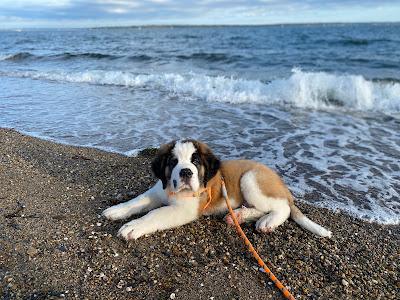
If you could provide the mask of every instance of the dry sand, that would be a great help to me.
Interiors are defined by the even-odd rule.
[[[171,299],[256,299],[282,299],[281,295],[258,268],[246,251],[234,229],[226,226],[220,218],[202,218],[194,223],[127,243],[116,237],[117,230],[124,223],[106,221],[98,215],[105,208],[143,192],[154,183],[149,166],[154,151],[144,151],[137,157],[131,158],[96,150],[62,145],[26,136],[11,130],[0,128],[0,299]],[[270,264],[273,271],[290,289],[298,299],[395,299],[399,288],[399,226],[384,226],[360,221],[345,215],[300,204],[304,212],[312,219],[331,229],[334,235],[332,239],[321,239],[303,230],[289,220],[272,234],[264,235],[255,232],[253,225],[244,226],[245,231],[261,254]]]

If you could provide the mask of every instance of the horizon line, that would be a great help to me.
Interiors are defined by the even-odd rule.
[[[259,27],[270,26],[305,25],[347,25],[354,24],[352,25],[375,24],[400,24],[400,21],[376,21],[354,22],[331,22],[297,22],[275,23],[253,24],[173,24],[175,23],[167,24],[169,23],[161,24],[146,24],[138,25],[140,24],[124,25],[116,25],[94,26],[75,26],[67,27],[69,26],[59,27],[45,26],[31,27],[19,26],[21,27],[0,28],[0,31],[14,30],[25,29],[94,29],[117,28],[139,28],[146,27],[144,28],[167,27]]]

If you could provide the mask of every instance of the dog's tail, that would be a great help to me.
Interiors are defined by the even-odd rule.
[[[303,214],[298,207],[291,203],[290,207],[291,211],[290,213],[290,217],[299,225],[303,228],[310,231],[311,232],[322,237],[330,237],[332,236],[332,232],[328,230],[316,223],[312,221]]]

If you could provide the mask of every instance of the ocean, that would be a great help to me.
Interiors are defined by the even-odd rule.
[[[190,137],[206,141],[222,159],[242,158],[260,160],[280,173],[298,200],[339,211],[366,220],[386,224],[400,224],[400,24],[320,24],[315,25],[237,26],[180,26],[44,30],[0,30],[0,126],[12,128],[24,133],[68,144],[93,147],[134,156],[139,150],[175,139]]]

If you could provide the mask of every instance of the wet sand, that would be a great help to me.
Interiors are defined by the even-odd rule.
[[[116,237],[117,230],[124,222],[110,222],[100,216],[101,210],[143,192],[155,182],[149,167],[154,151],[144,151],[136,157],[128,157],[92,149],[62,145],[26,136],[9,129],[0,129],[0,299],[132,299],[185,299],[283,299],[264,273],[258,270],[255,262],[246,251],[234,229],[227,226],[219,217],[208,217],[175,229],[157,233],[128,243]],[[319,238],[303,230],[292,221],[288,221],[271,234],[263,235],[255,232],[253,224],[245,225],[244,230],[263,258],[269,262],[272,270],[298,299],[394,299],[400,287],[399,276],[399,256],[400,226],[385,226],[361,221],[348,216],[300,203],[300,207],[309,217],[333,231],[332,239]]]

